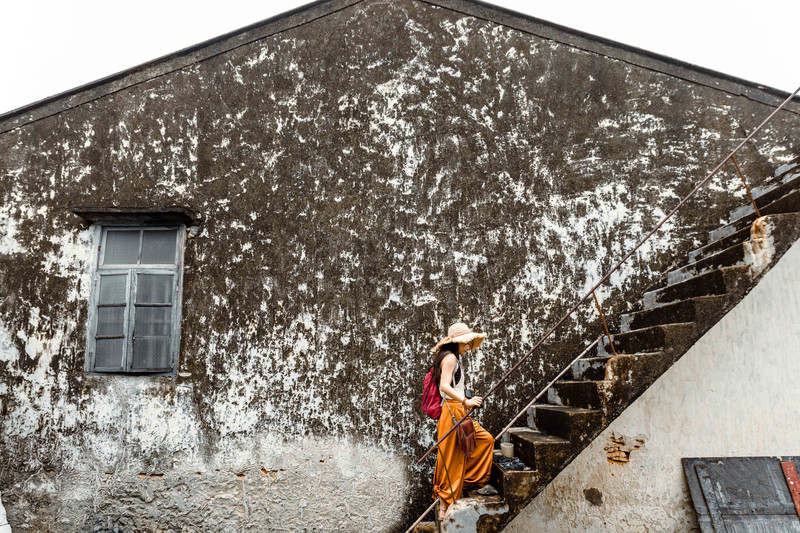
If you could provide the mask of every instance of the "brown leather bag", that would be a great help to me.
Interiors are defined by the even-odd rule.
[[[474,425],[471,417],[466,417],[459,425],[448,403],[447,407],[450,412],[453,425],[457,427],[455,431],[457,444],[464,454],[467,459],[469,459],[474,451],[476,446]],[[446,399],[443,403],[447,404]]]
[[[470,417],[466,417],[458,426],[456,432],[458,445],[465,454],[466,458],[469,459],[474,451],[476,446],[475,431],[473,422]]]

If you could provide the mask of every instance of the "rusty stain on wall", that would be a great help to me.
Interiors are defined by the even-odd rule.
[[[621,435],[617,435],[612,432],[609,438],[609,442],[605,445],[605,449],[608,462],[614,464],[627,464],[630,460],[631,452],[640,448],[644,445],[644,438],[640,437],[632,438]]]

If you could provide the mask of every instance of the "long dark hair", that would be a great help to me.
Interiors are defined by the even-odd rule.
[[[459,350],[458,342],[451,342],[441,346],[438,351],[434,356],[432,365],[434,381],[438,387],[440,383],[442,370],[441,366],[443,360],[447,354],[452,353],[458,358]]]

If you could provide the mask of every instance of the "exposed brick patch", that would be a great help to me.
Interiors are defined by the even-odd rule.
[[[617,436],[612,432],[610,442],[604,447],[607,455],[607,459],[610,463],[623,464],[628,463],[630,459],[630,455],[633,450],[637,450],[644,445],[644,440],[641,436],[631,439],[621,435]]]

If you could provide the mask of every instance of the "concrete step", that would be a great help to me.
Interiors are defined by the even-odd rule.
[[[578,381],[587,380],[603,380],[605,375],[606,363],[610,356],[602,356],[600,357],[594,357],[579,359],[573,366],[572,371],[573,379]]]
[[[688,252],[688,265],[701,259],[715,254],[732,246],[743,242],[749,239],[752,233],[749,225],[721,239],[712,242],[700,248]]]
[[[644,309],[651,309],[675,302],[702,296],[712,296],[723,295],[750,281],[751,273],[749,266],[735,266],[733,267],[724,267],[654,291],[646,292],[643,297]]]
[[[568,440],[573,447],[577,447],[592,437],[601,426],[602,420],[602,413],[598,410],[552,405],[536,405],[535,418],[537,427],[540,431]]]
[[[800,211],[800,190],[792,190],[782,197],[759,209],[762,215],[785,213],[794,213]],[[709,233],[709,241],[712,242],[730,235],[752,224],[756,217],[754,212],[729,223],[729,224],[720,228],[713,230]]]
[[[570,456],[572,449],[570,442],[555,435],[546,435],[532,429],[518,429],[509,430],[510,440],[514,445],[514,454],[527,464],[533,467],[540,472],[557,472]]]
[[[610,382],[615,382],[621,380],[627,381],[640,382],[644,380],[645,375],[658,375],[666,369],[672,361],[672,357],[666,352],[651,352],[647,353],[621,354],[609,361],[607,373]]]
[[[623,333],[658,325],[694,322],[705,323],[712,318],[716,318],[717,313],[722,307],[725,301],[725,296],[702,296],[632,313],[623,314],[620,318],[621,322],[621,332]]]
[[[654,352],[680,349],[695,338],[695,326],[693,322],[688,323],[664,324],[612,335],[615,350],[617,354],[630,354],[646,352]],[[598,345],[598,356],[608,356],[613,355],[607,339],[603,338]]]
[[[776,169],[773,174],[775,177],[779,177],[792,171],[796,169],[800,170],[800,155],[796,155],[790,160],[786,163]]]
[[[588,409],[600,409],[602,406],[602,400],[605,381],[557,381],[548,391],[547,398],[549,404],[583,408]]]
[[[607,375],[609,379],[605,399],[604,412],[606,417],[614,417],[621,412],[669,368],[680,355],[680,352],[649,352],[651,353],[627,354],[621,354],[611,359],[608,364]]]
[[[483,530],[494,531],[498,530],[494,526],[504,523],[510,510],[507,502],[500,496],[480,496],[471,495],[461,498],[451,505],[440,525],[442,533],[462,533],[466,531],[476,531],[479,523]]]
[[[800,172],[785,172],[782,178],[777,183],[773,183],[763,187],[756,187],[751,190],[754,200],[760,209],[784,196],[793,190],[800,189]],[[749,202],[730,211],[730,221],[734,221],[751,214],[755,212],[751,203]]]
[[[729,266],[739,266],[744,265],[746,256],[745,247],[746,240],[742,242],[735,244],[728,248],[677,269],[668,272],[667,277],[667,285],[673,285],[718,268]]]
[[[538,471],[534,470],[506,470],[496,462],[493,462],[490,482],[499,492],[514,514],[523,507],[543,486],[541,478]],[[499,450],[494,453],[499,454]]]
[[[714,241],[703,247],[689,252],[689,260],[687,264],[715,254],[734,245],[752,239],[752,224],[748,224],[743,225],[739,230],[719,240]],[[799,211],[774,214],[765,214],[765,221],[769,221],[781,227],[781,239],[785,237],[784,233],[789,229],[796,227]]]

